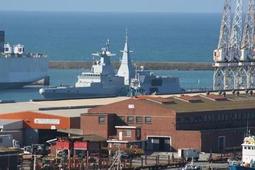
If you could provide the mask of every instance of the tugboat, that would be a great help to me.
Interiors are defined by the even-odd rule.
[[[248,135],[250,136],[245,137],[242,146],[242,161],[240,162],[235,162],[237,161],[230,162],[229,169],[230,170],[255,170],[255,136]]]
[[[63,99],[86,98],[110,97],[119,96],[122,92],[124,88],[124,78],[115,75],[115,71],[112,65],[110,58],[116,54],[111,53],[109,45],[111,44],[107,39],[106,47],[102,48],[100,52],[94,53],[91,55],[95,57],[100,57],[100,60],[96,60],[92,66],[90,72],[83,72],[78,76],[78,80],[74,86],[63,86],[55,87],[42,88],[38,91],[41,95],[48,99]]]

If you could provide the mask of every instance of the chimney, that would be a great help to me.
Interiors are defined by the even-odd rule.
[[[5,35],[5,32],[4,31],[0,31],[0,53],[3,53],[4,51]]]

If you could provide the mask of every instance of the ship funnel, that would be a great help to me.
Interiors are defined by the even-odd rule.
[[[5,37],[5,32],[4,31],[0,31],[0,53],[4,53],[4,49]]]
[[[14,54],[18,55],[22,55],[24,52],[24,45],[18,44],[13,47],[14,52],[13,50]]]
[[[12,48],[10,44],[9,43],[5,43],[7,44],[4,44],[4,54],[12,54]]]

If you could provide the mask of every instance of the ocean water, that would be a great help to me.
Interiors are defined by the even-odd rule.
[[[125,36],[125,30],[128,29],[129,41],[130,49],[134,51],[131,58],[135,61],[161,61],[212,62],[212,52],[217,45],[221,15],[219,14],[188,14],[166,13],[81,13],[43,12],[0,12],[0,30],[6,30],[6,41],[12,43],[21,43],[25,45],[26,51],[37,52],[41,52],[47,54],[50,60],[92,60],[91,53],[97,51],[105,45],[106,39],[110,38],[111,44],[111,50],[117,54],[112,60],[119,60],[121,56],[120,50],[122,50]],[[157,74],[180,77],[181,85],[184,89],[195,88],[211,88],[212,84],[212,71],[174,71],[155,71]],[[6,90],[0,91],[0,100],[10,100],[25,101],[31,99],[39,99],[38,88],[29,88]],[[48,71],[51,78],[51,85],[67,84],[72,85],[75,83],[77,75],[83,70],[60,70],[52,69]]]
[[[217,44],[219,33],[221,14],[191,14],[169,13],[85,13],[43,12],[0,12],[0,29],[6,30],[6,38],[8,42],[23,43],[28,51],[39,51],[48,55],[50,60],[91,60],[91,53],[96,51],[105,45],[106,39],[109,38],[111,42],[111,49],[118,55],[113,59],[118,60],[120,57],[120,51],[123,47],[125,33],[125,29],[128,29],[130,48],[134,50],[133,59],[141,61],[179,61],[208,62],[212,61],[212,53]]]
[[[180,82],[182,87],[186,89],[207,88],[212,88],[212,71],[179,71],[173,70],[165,71],[154,70],[156,71],[151,71],[158,75],[175,76],[176,76],[180,78]],[[42,95],[41,97],[38,91],[40,87],[24,87],[26,88],[18,89],[0,90],[0,100],[8,100],[23,101],[27,101],[31,99],[42,99]],[[49,69],[49,74],[51,78],[51,84],[52,86],[65,85],[74,85],[74,84],[77,80],[77,75],[83,71],[85,70],[80,69],[72,69],[68,70],[62,69]]]

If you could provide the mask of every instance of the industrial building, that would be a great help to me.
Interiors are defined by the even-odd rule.
[[[70,100],[48,101],[36,101],[13,103],[0,103],[0,136],[11,134],[13,138],[18,141],[21,146],[31,145],[37,143],[43,143],[48,140],[58,137],[65,136],[69,133],[68,129],[80,129],[80,114],[86,113],[88,109],[94,107],[98,105],[102,105],[126,99],[125,97],[121,98],[97,99],[90,99]]]
[[[252,132],[254,127],[255,113],[255,97],[252,93],[242,94],[237,93],[235,94],[219,95],[211,94],[183,95],[167,97],[136,97],[110,104],[93,108],[86,113],[81,115],[81,128],[84,134],[89,134],[94,133],[108,139],[109,147],[118,146],[138,146],[147,151],[175,151],[180,148],[195,148],[201,151],[208,152],[222,152],[239,148],[247,129],[247,125]]]
[[[12,134],[14,140],[18,140],[22,146],[34,143],[42,143],[47,140],[71,134],[73,135],[98,136],[106,139],[108,143],[108,147],[123,146],[138,146],[149,152],[158,151],[175,151],[181,148],[195,148],[201,151],[210,152],[222,152],[239,148],[248,127],[252,132],[254,128],[255,112],[255,95],[250,91],[240,91],[234,93],[231,91],[220,94],[215,92],[207,93],[197,93],[156,96],[123,97],[111,98],[89,99],[53,101],[35,101],[15,103],[4,103],[0,104],[0,124],[1,130],[0,135]]]

